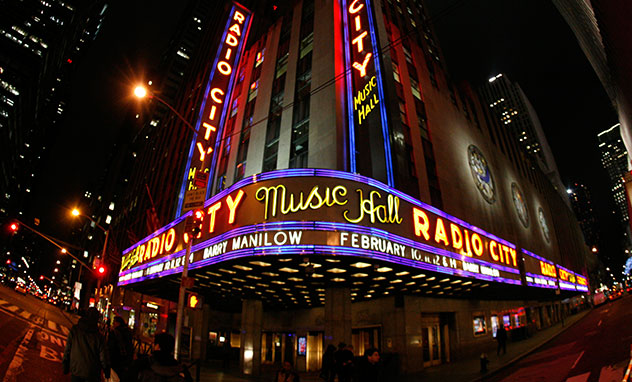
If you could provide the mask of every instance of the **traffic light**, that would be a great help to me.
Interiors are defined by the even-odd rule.
[[[42,275],[40,275],[39,279],[42,280],[44,279],[44,276]]]
[[[10,259],[7,259],[6,262],[7,265],[10,265],[12,263]]]
[[[204,213],[202,209],[198,209],[194,211],[193,210],[192,219],[192,223],[191,232],[194,237],[199,238],[202,230],[202,225],[204,217]]]
[[[16,222],[12,222],[9,227],[12,234],[16,234],[19,228],[19,224]]]
[[[101,265],[97,268],[97,271],[99,275],[99,276],[103,276],[104,275],[106,270],[105,266]]]
[[[202,300],[200,296],[198,294],[194,293],[188,293],[187,302],[187,304],[188,308],[193,309],[200,309],[202,306]]]

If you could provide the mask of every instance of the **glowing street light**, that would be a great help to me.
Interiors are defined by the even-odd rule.
[[[144,86],[138,85],[134,90],[134,95],[139,98],[143,98],[147,96],[147,90]]]
[[[61,251],[62,254],[66,254],[67,252],[68,251],[64,248],[62,248]]]
[[[134,94],[137,98],[142,99],[146,97],[151,99],[155,99],[170,109],[190,130],[196,133],[196,130],[177,110],[164,100],[154,93],[149,91],[147,88],[142,85],[137,85],[134,90]]]

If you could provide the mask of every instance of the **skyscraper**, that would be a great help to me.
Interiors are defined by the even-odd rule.
[[[632,55],[629,48],[632,44],[632,37],[629,31],[629,21],[632,17],[632,4],[628,2],[617,2],[597,0],[554,0],[553,2],[574,33],[581,47],[596,73],[616,110],[620,124],[621,136],[628,152],[632,149]]]
[[[562,184],[555,160],[535,110],[518,83],[512,82],[505,73],[499,73],[489,79],[487,83],[481,87],[480,91],[492,114],[501,124],[502,128],[507,129],[523,150],[533,156],[542,170],[549,176],[551,182],[562,196],[565,189]]]
[[[587,186],[581,183],[574,183],[567,191],[573,209],[580,225],[586,244],[591,248],[598,245],[599,240],[599,235],[591,194]]]
[[[73,73],[86,48],[97,35],[107,7],[104,1],[11,1],[3,2],[0,14],[0,164],[0,216],[21,216],[30,203],[34,180],[39,174],[42,159],[46,157],[46,142],[54,138],[65,111]]]
[[[599,149],[601,153],[601,161],[604,168],[607,172],[610,179],[610,192],[618,208],[618,212],[622,222],[629,222],[628,205],[625,193],[624,182],[624,175],[628,170],[628,154],[622,139],[620,129],[620,124],[616,124],[610,128],[599,133],[598,138]]]

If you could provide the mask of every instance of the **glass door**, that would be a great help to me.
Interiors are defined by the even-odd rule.
[[[438,324],[433,324],[433,325],[422,327],[422,339],[423,361],[425,367],[427,367],[441,364],[441,352],[440,329]]]

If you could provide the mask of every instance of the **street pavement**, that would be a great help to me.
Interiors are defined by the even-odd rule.
[[[530,339],[509,343],[507,355],[491,355],[490,372],[481,375],[477,358],[465,359],[426,369],[422,373],[393,379],[399,381],[432,381],[539,382],[570,382],[621,381],[629,362],[632,339],[632,296],[628,296],[603,306],[568,317],[563,328],[560,323],[536,333]],[[78,318],[32,296],[18,294],[14,290],[0,286],[0,382],[60,381],[65,382],[70,378],[62,375],[61,361],[67,333]],[[201,381],[217,381],[232,382],[261,380],[272,375],[250,378],[240,375],[235,369],[225,373],[207,364],[201,369]],[[318,381],[318,373],[303,373],[301,379],[307,381]]]
[[[70,328],[76,321],[76,317],[68,315],[58,308],[42,301],[30,295],[23,295],[3,286],[0,289],[0,376],[3,382],[62,381],[69,381],[70,377],[62,375],[62,366],[61,362],[66,338]]]
[[[537,351],[515,363],[510,367],[505,369],[486,381],[495,382],[505,381],[518,382],[526,381],[533,382],[543,381],[550,382],[564,381],[571,382],[621,381],[630,360],[632,340],[632,296],[625,296],[593,310],[585,317],[553,339]]]

